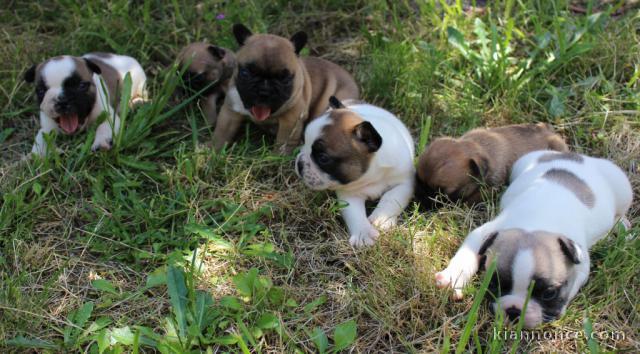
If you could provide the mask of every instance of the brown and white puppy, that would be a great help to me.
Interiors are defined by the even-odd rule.
[[[348,205],[342,209],[342,215],[349,230],[351,244],[355,246],[372,245],[379,235],[379,230],[384,231],[395,225],[397,219],[409,202],[413,193],[413,182],[415,171],[413,163],[414,145],[411,135],[403,123],[391,113],[381,108],[369,104],[345,101],[345,106],[332,96],[332,109],[311,122],[305,129],[305,143],[296,159],[296,171],[308,187],[315,190],[335,190],[338,198]],[[380,198],[374,211],[367,217],[365,206],[366,200],[374,200]]]
[[[303,32],[298,32],[289,39],[270,34],[254,34],[247,28],[239,23],[233,26],[233,32],[240,47],[236,54],[238,64],[219,115],[218,122],[214,131],[214,147],[219,150],[232,141],[245,117],[249,117],[253,122],[271,131],[276,130],[276,147],[280,153],[287,153],[300,144],[304,126],[309,120],[317,117],[327,109],[330,96],[335,96],[339,99],[357,99],[359,95],[358,88],[352,76],[339,66],[326,60],[313,57],[300,58],[299,54],[307,42],[307,35]]]
[[[69,56],[60,56],[49,59],[28,69],[24,76],[25,81],[36,84],[36,95],[40,110],[40,127],[31,152],[43,156],[46,152],[46,144],[43,135],[55,130],[67,135],[72,135],[84,130],[103,112],[107,112],[108,118],[98,126],[92,147],[94,151],[100,149],[110,149],[112,145],[112,136],[114,131],[119,131],[120,121],[117,111],[122,84],[125,76],[129,72],[132,81],[131,104],[147,100],[147,93],[145,88],[146,76],[140,64],[133,58],[127,56],[105,53],[90,53],[81,57]]]
[[[195,94],[203,90],[200,94],[200,103],[207,118],[208,122],[212,125],[216,124],[218,102],[223,99],[227,90],[232,76],[236,66],[236,61],[234,53],[230,50],[206,43],[202,42],[196,42],[188,45],[182,49],[178,56],[181,70],[186,66],[183,76],[183,81],[188,93]]]
[[[523,315],[525,327],[530,328],[556,319],[564,313],[568,305],[587,280],[590,268],[589,249],[609,232],[616,223],[624,217],[632,202],[632,189],[628,178],[620,168],[608,160],[570,153],[543,150],[529,153],[522,157],[514,164],[511,176],[511,183],[501,198],[499,214],[492,220],[473,230],[466,238],[446,268],[435,276],[436,286],[453,288],[455,298],[461,298],[463,288],[480,268],[487,268],[494,260],[497,267],[488,289],[494,297],[493,311],[502,311],[509,320],[516,321]],[[525,310],[525,303],[532,285],[532,293]]]
[[[546,123],[512,125],[488,129],[475,129],[458,138],[443,137],[435,140],[430,144],[421,155],[418,162],[416,195],[423,205],[430,205],[432,197],[439,193],[444,193],[452,200],[461,200],[472,203],[481,201],[480,187],[482,182],[491,187],[503,186],[507,181],[512,166],[516,160],[525,154],[532,151],[546,149],[561,151],[568,151],[567,146],[561,136],[555,133]]]

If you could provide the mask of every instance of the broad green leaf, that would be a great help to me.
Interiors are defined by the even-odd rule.
[[[55,344],[48,341],[43,340],[35,338],[28,338],[21,336],[17,336],[4,342],[7,346],[12,347],[16,347],[34,349],[48,349],[53,350],[60,349]]]
[[[455,48],[458,49],[465,58],[469,58],[469,48],[461,32],[456,29],[452,27],[447,27],[448,42]]]
[[[124,326],[126,327],[116,328],[111,330],[111,338],[117,343],[119,343],[125,345],[132,345],[134,342],[134,335],[129,326]]]
[[[258,268],[251,268],[248,272],[239,274],[233,277],[233,281],[237,289],[240,294],[247,297],[251,297],[256,286],[259,286],[258,275]]]
[[[270,329],[275,328],[279,326],[279,320],[277,316],[271,313],[265,313],[260,316],[260,317],[257,322],[257,326],[262,329]]]
[[[161,285],[166,284],[167,280],[166,268],[165,267],[162,267],[158,268],[152,272],[147,276],[146,285],[147,288],[150,288]]]
[[[199,331],[203,331],[207,327],[211,320],[210,316],[211,312],[211,307],[213,303],[213,298],[209,292],[201,291],[196,292],[196,301],[193,315],[195,323],[197,326]]]
[[[220,301],[220,305],[228,309],[237,310],[242,310],[243,306],[239,299],[235,297],[229,296],[223,296]]]
[[[99,351],[100,354],[101,354],[110,347],[110,331],[103,329],[97,334],[96,339],[98,345]]]
[[[311,312],[326,302],[327,299],[325,295],[321,296],[315,300],[307,304],[303,307],[304,312],[307,313]]]
[[[333,333],[334,349],[337,351],[343,350],[351,345],[354,341],[356,337],[357,329],[356,323],[353,319],[336,326]]]
[[[223,345],[232,345],[237,343],[238,341],[238,337],[234,335],[226,335],[228,336],[214,337],[212,340],[213,343],[215,343]]]
[[[103,292],[105,292],[110,293],[114,295],[118,295],[118,292],[113,284],[107,280],[103,279],[96,279],[91,282],[91,283],[94,288]]]
[[[317,347],[319,353],[322,354],[326,352],[328,348],[329,342],[328,344],[328,339],[325,333],[320,327],[316,327],[313,332],[311,338],[311,339],[316,346],[316,349]]]
[[[167,271],[167,282],[168,292],[170,296],[170,300],[177,324],[180,337],[184,338],[186,336],[187,328],[186,312],[187,310],[186,304],[187,300],[187,290],[184,277],[184,273],[182,269],[174,266],[170,266]]]

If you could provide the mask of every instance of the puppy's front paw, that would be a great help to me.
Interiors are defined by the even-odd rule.
[[[386,231],[396,226],[397,222],[397,217],[390,217],[382,215],[377,215],[373,214],[369,216],[369,220],[378,230],[382,231]]]
[[[107,139],[95,140],[92,146],[92,151],[95,152],[101,150],[109,150],[113,147],[112,146],[113,143],[111,138]]]
[[[148,101],[146,99],[142,97],[136,96],[137,97],[133,97],[130,102],[130,107],[137,107],[142,105]]]
[[[379,236],[379,233],[373,226],[369,225],[351,235],[350,240],[350,244],[356,247],[369,246],[374,244]]]
[[[462,285],[454,281],[454,275],[452,271],[451,272],[448,268],[444,270],[435,274],[435,280],[437,288],[445,288],[449,287],[453,288],[453,293],[452,298],[455,300],[461,300],[463,297],[462,289]]]

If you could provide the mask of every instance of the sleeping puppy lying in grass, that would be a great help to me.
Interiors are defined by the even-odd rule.
[[[567,306],[587,280],[590,266],[589,249],[610,231],[617,221],[625,216],[632,202],[632,190],[629,180],[622,170],[610,161],[576,154],[550,151],[535,151],[524,156],[515,163],[511,177],[512,183],[501,198],[501,212],[496,218],[472,231],[451,260],[447,268],[435,275],[437,287],[448,287],[454,289],[454,298],[461,298],[463,288],[479,268],[488,267],[495,259],[497,267],[488,289],[498,301],[491,305],[494,312],[503,311],[510,320],[515,321],[524,313],[524,325],[529,328],[554,320],[564,313]],[[529,286],[534,283],[531,297],[525,310],[523,309]]]
[[[412,198],[415,172],[413,164],[414,144],[410,133],[401,121],[388,111],[369,104],[345,102],[346,107],[336,97],[332,96],[330,102],[332,109],[311,122],[306,128],[304,138],[305,143],[296,160],[296,171],[308,187],[315,190],[335,190],[339,199],[349,204],[341,212],[350,233],[350,243],[355,246],[372,245],[379,236],[379,230],[385,230],[395,225],[398,217]],[[365,207],[365,200],[374,200],[380,198],[374,211],[367,217]]]
[[[418,162],[416,196],[423,206],[428,207],[432,204],[431,198],[435,197],[438,193],[445,193],[451,201],[461,200],[471,203],[480,202],[482,197],[480,188],[483,182],[490,187],[498,187],[506,184],[511,168],[516,160],[528,152],[546,149],[561,151],[568,151],[567,146],[561,136],[553,132],[550,126],[543,123],[537,124],[520,124],[488,129],[475,129],[468,132],[459,138],[442,137],[434,140],[421,155]]]
[[[24,76],[26,82],[34,83],[37,101],[40,108],[40,127],[31,152],[38,155],[45,155],[46,149],[45,134],[55,130],[67,135],[73,135],[84,130],[97,119],[101,113],[107,112],[108,118],[98,126],[92,147],[93,151],[111,149],[113,141],[112,136],[114,131],[119,131],[120,121],[117,110],[125,74],[130,73],[132,83],[130,105],[147,101],[146,76],[140,64],[132,57],[107,53],[90,53],[80,57],[66,55],[51,58],[27,70]]]

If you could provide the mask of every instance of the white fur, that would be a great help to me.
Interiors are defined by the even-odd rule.
[[[297,158],[296,164],[300,161],[304,166],[302,178],[309,187],[316,190],[335,190],[338,198],[348,204],[342,211],[342,215],[347,225],[350,235],[350,243],[355,246],[372,245],[379,235],[379,230],[383,231],[395,226],[397,218],[408,204],[413,194],[414,172],[413,158],[414,154],[414,143],[408,130],[400,120],[388,111],[369,104],[347,104],[347,108],[353,111],[372,124],[382,138],[382,145],[372,158],[367,171],[356,181],[343,185],[333,180],[316,165],[311,158],[311,145],[322,135],[322,128],[331,122],[328,112],[313,120],[305,129],[305,144]],[[365,200],[380,199],[374,211],[367,217],[365,207]]]
[[[232,111],[248,116],[251,116],[251,113],[246,109],[238,91],[235,85],[234,86],[230,86],[226,94],[226,98],[230,104],[229,106]]]
[[[579,253],[580,262],[570,282],[569,300],[573,298],[587,279],[590,263],[588,252],[589,248],[606,234],[629,209],[632,199],[632,190],[628,179],[622,170],[610,161],[582,155],[583,163],[567,160],[555,160],[548,162],[538,162],[539,156],[558,152],[546,151],[535,151],[524,156],[517,161],[512,169],[511,184],[501,198],[501,213],[493,220],[488,222],[471,232],[452,259],[446,269],[436,274],[436,284],[440,287],[450,287],[454,289],[454,297],[458,298],[462,297],[462,289],[478,269],[478,252],[486,236],[496,231],[517,228],[527,231],[545,231],[564,235],[575,242]],[[541,177],[551,168],[561,168],[573,172],[589,186],[595,195],[595,205],[590,209],[580,201],[572,192],[556,183]],[[526,294],[524,290],[531,278],[531,274],[527,274],[532,267],[533,258],[518,254],[518,266],[513,268],[513,279],[517,287],[516,295],[501,298],[503,308],[508,308],[505,303],[522,308]],[[524,323],[531,327],[540,323],[542,318],[540,306],[531,299]],[[522,284],[518,284],[518,279],[524,280]]]
[[[65,79],[75,71],[75,63],[70,56],[63,56],[59,59],[49,61],[41,70],[41,74],[47,84],[48,88],[40,107],[40,129],[37,134],[31,153],[45,156],[47,147],[43,135],[55,130],[60,132],[59,125],[55,122],[56,114],[54,107],[57,100],[62,91],[62,85]],[[109,93],[104,90],[100,75],[94,74],[92,79],[96,87],[96,101],[92,110],[83,125],[78,128],[80,132],[94,122],[101,113],[106,111],[109,118],[98,126],[92,148],[94,150],[111,148],[113,132],[119,131],[120,125],[120,118],[110,104]],[[112,55],[108,57],[100,57],[92,55],[84,55],[87,59],[95,58],[103,61],[112,66],[120,75],[120,80],[123,80],[128,71],[131,76],[132,82],[131,103],[137,103],[147,99],[146,82],[146,76],[141,66],[134,58],[120,55]]]

